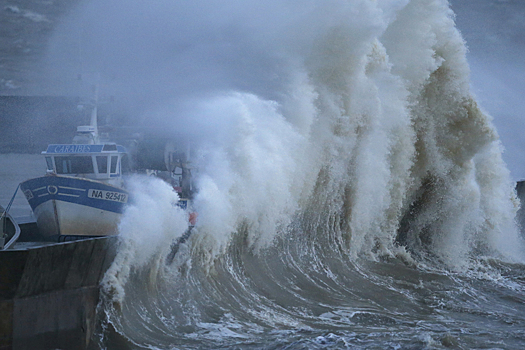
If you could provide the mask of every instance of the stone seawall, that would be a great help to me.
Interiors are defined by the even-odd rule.
[[[88,345],[95,326],[97,305],[99,297],[99,282],[115,257],[116,237],[105,237],[44,246],[22,250],[10,250],[0,252],[0,349],[85,349]]]

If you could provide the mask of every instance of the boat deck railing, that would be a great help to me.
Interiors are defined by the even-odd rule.
[[[0,210],[2,213],[0,216],[0,225],[1,229],[0,234],[0,250],[4,250],[9,248],[17,241],[20,236],[21,231],[19,225],[15,221],[9,214],[9,211],[15,198],[20,185],[18,185],[13,196],[8,205],[5,209],[0,206]]]

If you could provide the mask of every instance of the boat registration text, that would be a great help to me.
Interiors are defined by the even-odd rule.
[[[89,189],[88,193],[88,197],[91,198],[113,201],[124,203],[126,203],[128,198],[127,194],[118,192],[106,191],[103,190]]]

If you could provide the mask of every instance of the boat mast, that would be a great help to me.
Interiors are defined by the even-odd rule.
[[[98,126],[98,93],[99,91],[98,80],[97,83],[94,87],[94,97],[92,103],[93,106],[91,114],[90,126],[93,128],[93,135],[95,142],[95,144],[99,143]]]
[[[90,125],[77,126],[77,132],[73,140],[73,144],[99,144],[100,142],[98,130],[98,81],[93,87],[93,98],[91,102],[92,107],[90,119]]]

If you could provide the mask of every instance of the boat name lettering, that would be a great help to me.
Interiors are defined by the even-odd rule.
[[[90,152],[90,145],[56,145],[54,149],[54,153],[86,153]]]
[[[125,193],[108,191],[92,189],[89,189],[88,193],[88,197],[91,198],[99,199],[103,200],[114,201],[123,203],[127,203],[128,195]]]

